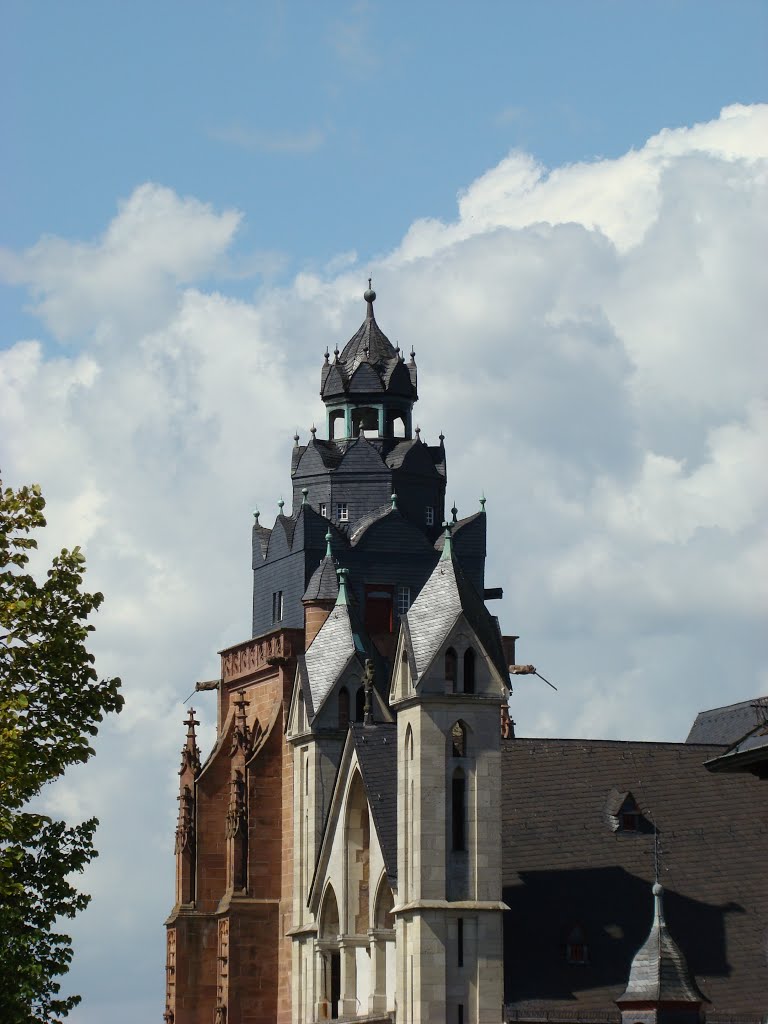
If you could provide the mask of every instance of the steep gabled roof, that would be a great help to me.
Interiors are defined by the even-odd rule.
[[[768,698],[758,698],[700,712],[696,718],[686,740],[687,743],[711,743],[729,746],[737,742],[759,723],[755,707],[760,700],[768,701]]]
[[[368,801],[382,852],[385,867],[390,883],[394,883],[397,876],[397,726],[393,723],[376,723],[372,725],[355,724],[351,726],[352,737]]]
[[[334,684],[343,673],[354,658],[364,659],[366,655],[366,647],[361,635],[354,622],[348,606],[336,604],[304,655],[308,683],[312,699],[313,714],[317,713]]]
[[[410,641],[417,672],[416,682],[421,678],[441,648],[462,613],[503,679],[507,681],[509,673],[497,620],[488,612],[482,598],[463,572],[453,553],[452,544],[448,542],[438,563],[407,614]]]

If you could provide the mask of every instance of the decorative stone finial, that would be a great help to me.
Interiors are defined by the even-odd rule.
[[[325,557],[331,559],[332,557],[332,550],[331,546],[332,536],[330,528],[325,535],[326,545],[326,553]]]
[[[484,493],[483,493],[480,498],[480,502],[481,510],[483,513],[485,510],[486,499]]]
[[[339,357],[340,351],[339,353],[338,345],[334,350],[334,355],[335,357],[334,362],[337,363],[339,362]]]
[[[326,364],[328,364],[330,355],[328,348],[326,346],[326,349],[324,355],[324,360]]]
[[[391,506],[392,510],[397,510],[398,506],[397,499],[397,495],[394,491],[391,495]]]
[[[413,345],[410,354],[410,359],[411,363],[415,365],[415,358],[416,354]]]
[[[421,430],[419,425],[417,425],[415,429],[416,439],[420,441],[420,436]]]
[[[278,503],[279,511],[278,515],[283,515],[284,501],[281,496],[281,498]]]
[[[445,435],[444,435],[442,431],[439,435],[439,440],[441,447],[444,446]]]
[[[316,436],[317,429],[314,423],[310,429],[310,431],[313,441],[315,438],[315,434]]]
[[[452,518],[452,522],[456,524],[457,520],[458,511],[455,501],[453,507],[451,508]]]
[[[453,556],[452,543],[452,536],[453,524],[444,521],[443,526],[445,531],[444,543],[440,561],[451,561]]]
[[[259,527],[259,521],[260,513],[258,509],[254,509],[253,512],[253,517],[255,521],[254,525]]]
[[[296,447],[300,446],[299,445],[300,436],[297,431],[294,435],[293,437],[295,444]]]
[[[302,505],[308,504],[307,503],[307,498],[309,491],[307,487],[303,487],[301,492],[302,494]]]

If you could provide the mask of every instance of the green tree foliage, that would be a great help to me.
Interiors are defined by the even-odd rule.
[[[4,490],[0,480],[0,1020],[5,1024],[55,1023],[81,1001],[79,996],[60,997],[59,977],[68,971],[72,957],[71,938],[53,930],[57,919],[72,917],[89,903],[90,897],[77,891],[68,879],[97,855],[93,845],[96,818],[73,827],[34,811],[29,802],[72,764],[87,761],[94,753],[91,742],[105,713],[122,709],[119,678],[99,680],[85,642],[93,627],[86,620],[101,605],[104,595],[81,590],[86,562],[79,548],[61,550],[40,585],[29,571],[29,552],[38,546],[31,532],[45,526],[44,501],[39,486]]]

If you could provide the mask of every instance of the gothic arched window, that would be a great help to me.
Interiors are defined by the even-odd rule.
[[[359,723],[364,722],[365,694],[365,688],[361,685],[357,691],[355,697],[355,721]]]
[[[468,647],[464,654],[463,660],[464,686],[463,688],[465,693],[474,694],[475,690],[475,653],[473,647]]]
[[[340,687],[338,698],[338,727],[346,729],[349,723],[350,709],[350,702],[349,693],[346,687]]]
[[[445,678],[446,682],[450,683],[454,691],[456,690],[457,676],[457,656],[455,650],[450,646],[445,653]]]

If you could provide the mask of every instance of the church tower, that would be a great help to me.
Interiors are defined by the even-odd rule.
[[[503,996],[501,869],[501,821],[500,720],[509,692],[509,673],[498,625],[462,569],[453,550],[452,525],[447,524],[441,558],[402,623],[389,702],[397,718],[398,766],[398,897],[394,912],[397,924],[398,1021],[404,1024],[425,1024],[438,1020],[466,1024],[498,1024]]]
[[[499,593],[484,590],[486,519],[484,508],[444,529],[446,475],[444,436],[429,446],[414,423],[413,408],[418,399],[415,350],[406,358],[377,324],[370,280],[363,323],[342,349],[325,353],[320,376],[326,437],[313,426],[306,444],[296,434],[291,457],[292,503],[287,511],[282,501],[271,529],[255,512],[252,533],[252,637],[222,652],[220,677],[197,687],[217,692],[217,742],[203,764],[196,749],[194,714],[190,715],[180,777],[176,902],[166,923],[168,935],[166,1021],[170,1024],[296,1024],[354,1016],[413,1022],[447,1020],[470,1024],[501,1019],[499,724],[509,680],[499,627],[483,603]]]

